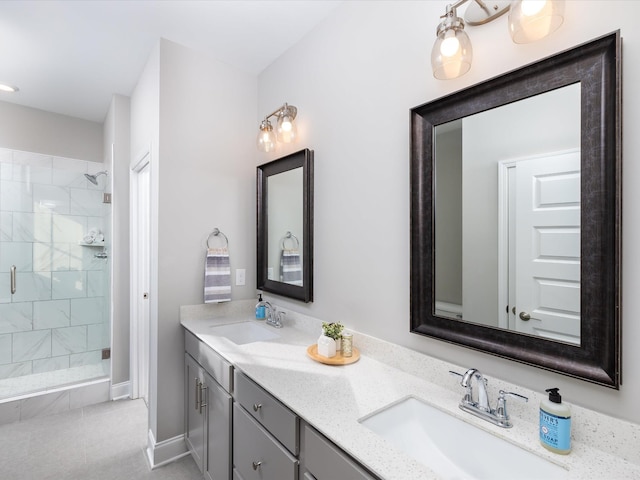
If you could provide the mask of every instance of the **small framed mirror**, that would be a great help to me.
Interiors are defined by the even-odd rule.
[[[256,167],[257,169],[257,289],[306,302],[313,302],[313,150],[305,149]]]

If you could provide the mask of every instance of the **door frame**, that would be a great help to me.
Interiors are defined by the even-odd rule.
[[[509,219],[513,212],[513,197],[510,187],[513,181],[511,177],[518,161],[527,160],[525,158],[498,161],[498,306],[497,311],[499,315],[498,326],[505,329],[511,329],[515,326],[510,312],[512,303],[512,286],[510,282],[514,281],[511,274],[514,258],[511,246],[513,241],[515,226]]]
[[[149,148],[137,157],[130,170],[130,234],[131,262],[130,343],[131,398],[142,398],[148,405],[150,362],[150,307],[149,303],[151,246],[150,241],[151,223],[151,153]],[[146,204],[140,201],[142,174],[146,176],[147,182],[146,187],[147,199]],[[148,298],[143,298],[146,293]]]

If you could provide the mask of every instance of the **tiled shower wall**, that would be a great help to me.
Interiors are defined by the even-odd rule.
[[[103,247],[81,245],[82,239],[92,227],[105,230],[105,221],[110,212],[110,204],[103,204],[103,192],[106,176],[99,177],[99,186],[93,186],[83,175],[102,170],[104,165],[92,162],[0,149],[0,379],[38,373],[102,362],[101,349],[109,346],[108,283],[108,260],[94,257]],[[17,289],[15,295],[10,292],[10,265],[17,266]]]

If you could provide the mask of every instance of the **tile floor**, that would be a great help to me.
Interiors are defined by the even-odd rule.
[[[191,456],[184,457],[178,461],[150,471],[144,453],[147,436],[147,408],[142,400],[124,400],[94,405],[51,416],[34,418],[29,420],[0,426],[0,479],[5,480],[192,480],[199,480],[203,478]]]

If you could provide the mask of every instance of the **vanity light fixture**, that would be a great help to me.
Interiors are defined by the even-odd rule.
[[[460,0],[446,6],[446,13],[442,16],[442,20],[437,29],[437,38],[431,53],[431,60],[434,78],[443,80],[456,78],[468,72],[472,62],[472,48],[470,40],[465,30],[465,20],[468,25],[475,26],[482,25],[491,21],[509,11],[509,29],[512,39],[515,43],[526,43],[538,40],[552,33],[560,27],[564,19],[564,8],[565,0],[518,0],[513,2],[492,0],[472,0],[465,12],[465,19],[458,17],[456,9],[471,0]]]
[[[285,143],[293,143],[297,138],[297,128],[294,120],[297,114],[297,108],[291,105],[285,103],[280,107],[268,115],[263,119],[259,127],[260,131],[257,140],[257,146],[260,151],[267,153],[271,152],[275,150],[278,142]],[[276,124],[276,131],[274,132],[273,127],[268,118],[277,117]]]

